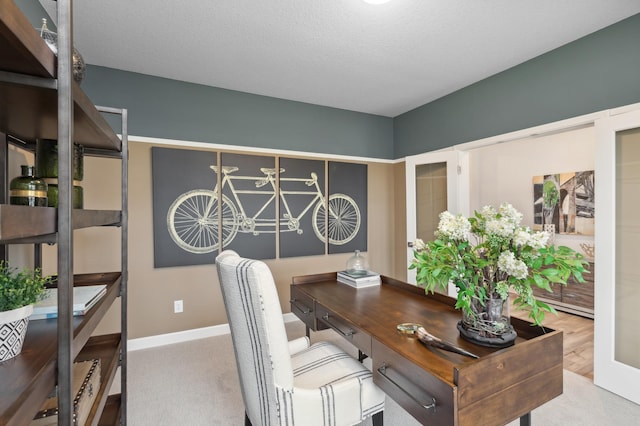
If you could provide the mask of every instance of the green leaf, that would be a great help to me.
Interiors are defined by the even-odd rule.
[[[536,286],[547,291],[551,293],[553,292],[547,279],[543,278],[543,276],[539,274],[535,274],[533,277],[534,282]]]
[[[44,292],[46,284],[50,282],[50,277],[40,277],[40,270],[36,269],[32,271],[25,269],[19,272],[9,266],[8,262],[0,261],[0,312],[16,309],[37,302]]]

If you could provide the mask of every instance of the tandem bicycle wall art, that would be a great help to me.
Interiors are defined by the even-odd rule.
[[[249,258],[262,259],[276,258],[276,248],[280,258],[352,252],[367,249],[367,165],[363,164],[307,159],[239,154],[196,150],[152,147],[154,243],[154,264],[155,268],[213,263],[220,250],[232,249]]]

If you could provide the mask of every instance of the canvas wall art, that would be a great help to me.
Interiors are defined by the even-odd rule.
[[[594,170],[562,173],[537,176],[533,177],[534,207],[534,230],[553,230],[559,234],[594,235],[595,221],[595,179]]]
[[[154,252],[154,268],[191,265],[214,264],[218,250],[217,196],[213,190],[216,184],[217,152],[205,151],[152,147],[153,204]]]
[[[327,201],[328,207],[326,214],[326,230],[328,241],[328,254],[353,252],[356,250],[367,251],[367,204],[368,200],[367,193],[367,165],[363,164],[329,161],[328,166],[328,186],[329,196]]]
[[[280,219],[279,236],[279,254],[281,258],[302,256],[321,255],[325,254],[325,247],[326,237],[324,221],[325,217],[325,161],[288,158],[279,158],[279,165],[279,215]]]
[[[361,164],[234,153],[152,147],[154,242],[154,264],[155,268],[205,264],[213,264],[217,255],[224,249],[232,249],[244,257],[256,259],[274,259],[277,252],[281,258],[352,252],[356,250],[367,251],[367,164]]]
[[[221,153],[222,228],[222,238],[223,248],[234,250],[244,257],[255,259],[272,259],[276,257],[276,201],[277,194],[275,157],[226,153]]]

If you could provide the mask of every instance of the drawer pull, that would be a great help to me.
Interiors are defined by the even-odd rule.
[[[298,301],[295,298],[290,300],[291,305],[300,311],[301,311],[301,313],[305,315],[309,315],[312,311],[312,309],[304,305],[303,305],[296,303]]]
[[[322,318],[327,325],[334,330],[340,334],[344,337],[348,338],[352,338],[354,334],[354,330],[350,329],[346,332],[342,331],[339,327],[331,322],[330,319],[329,313],[325,313],[322,317]]]
[[[387,366],[384,362],[377,370],[380,374],[383,377],[400,390],[411,399],[428,411],[435,413],[436,411],[436,398],[428,395],[428,398],[432,398],[430,402],[426,403],[420,401],[411,393],[406,390],[394,380],[386,374]]]

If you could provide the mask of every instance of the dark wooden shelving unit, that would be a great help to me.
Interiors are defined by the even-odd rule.
[[[57,323],[56,318],[30,321],[26,338],[20,355],[8,363],[0,364],[0,382],[4,384],[0,389],[0,424],[27,424],[33,417],[34,413],[32,405],[27,402],[40,400],[40,404],[35,404],[35,412],[56,384],[55,363],[57,347]],[[96,358],[96,345],[91,342],[102,337],[90,338],[91,334],[106,311],[120,294],[121,274],[117,273],[93,274],[78,275],[74,285],[89,285],[106,284],[108,288],[107,292],[93,308],[84,316],[74,317],[74,359],[81,360]],[[111,345],[111,358],[115,357],[116,346]],[[106,351],[101,347],[101,355]]]
[[[109,396],[109,390],[113,382],[116,370],[119,365],[119,356],[122,346],[121,335],[118,333],[100,336],[92,337],[83,348],[76,360],[81,361],[96,359],[101,359],[101,385],[96,398],[96,403],[94,404],[87,420],[87,424],[93,424],[104,419],[110,418],[113,414],[105,413],[105,408],[107,405],[112,406],[116,406],[118,414],[121,408],[121,402],[120,395],[115,395],[109,404],[108,400]],[[110,425],[119,424],[120,416],[108,421]]]
[[[7,132],[21,139],[34,140],[38,138],[57,139],[58,133],[57,83],[56,57],[12,0],[0,0],[0,57],[2,61],[0,69],[4,78],[0,79],[0,97],[12,108],[0,108],[0,122],[2,126],[12,130]],[[75,142],[87,147],[118,151],[122,149],[121,141],[107,122],[76,82],[72,82]]]
[[[55,233],[57,216],[54,208],[43,207],[37,209],[26,206],[19,206],[3,204],[0,207],[0,240],[4,243],[17,239],[35,237],[43,235]]]
[[[57,105],[56,89],[44,87],[32,87],[20,84],[21,77],[15,75],[16,82],[9,84],[0,82],[0,98],[5,100],[12,106],[10,112],[0,109],[0,122],[5,122],[12,130],[12,134],[17,137],[32,140],[37,138],[44,139],[57,139],[57,117],[55,113]],[[108,124],[96,109],[75,81],[73,87],[74,109],[74,119],[76,123],[74,129],[75,141],[86,147],[116,150],[121,150],[120,141],[113,131],[107,131]],[[42,115],[40,111],[47,111]]]
[[[121,406],[120,395],[109,395],[106,404],[104,408],[103,414],[98,424],[100,426],[107,426],[117,424],[117,422],[121,417]]]
[[[3,170],[1,203],[6,203],[8,180],[8,144],[32,152],[36,139],[58,139],[60,157],[58,165],[59,172],[60,204],[58,208],[16,206],[0,203],[0,252],[6,257],[5,244],[58,244],[58,274],[54,285],[58,286],[59,319],[30,320],[22,352],[14,358],[0,364],[0,425],[27,425],[57,385],[59,406],[59,424],[69,425],[73,424],[71,384],[72,362],[94,359],[101,359],[101,385],[86,424],[126,424],[127,271],[128,255],[127,190],[128,168],[127,145],[127,112],[123,109],[96,107],[71,77],[71,46],[59,46],[59,57],[55,56],[12,0],[0,0],[0,137],[6,141],[0,153],[0,166]],[[87,210],[71,208],[71,198],[63,195],[72,193],[71,150],[73,142],[85,146],[85,155],[116,157],[122,160],[122,210]],[[115,226],[120,228],[122,246],[121,271],[84,274],[72,274],[73,230],[98,226]],[[72,316],[73,286],[107,284],[107,293],[84,316]],[[121,303],[121,333],[93,336],[99,323],[114,303]],[[58,0],[58,34],[72,34],[70,14],[72,0]],[[122,118],[121,138],[110,126],[102,114],[117,114]],[[121,375],[121,394],[108,395],[119,367]]]
[[[11,243],[56,243],[57,209],[50,207],[34,208],[26,206],[0,204],[0,243],[6,244]],[[75,209],[73,217],[73,230],[78,229],[101,226],[120,226],[122,216],[121,211],[101,210],[91,210]]]

